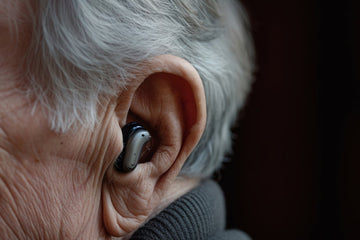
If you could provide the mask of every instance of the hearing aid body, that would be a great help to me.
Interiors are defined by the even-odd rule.
[[[129,172],[135,169],[138,163],[142,150],[144,146],[151,138],[150,133],[142,126],[139,123],[133,122],[124,126],[122,130],[123,134],[123,140],[124,144],[122,152],[116,160],[114,165],[117,170],[123,172]]]

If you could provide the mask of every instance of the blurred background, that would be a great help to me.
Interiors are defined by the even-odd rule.
[[[360,115],[360,34],[360,11],[358,1],[352,0],[333,1],[317,0],[275,0],[271,1],[251,0],[241,0],[250,17],[257,56],[257,69],[253,90],[234,130],[235,136],[235,149],[232,162],[225,165],[223,171],[217,176],[226,194],[228,213],[228,228],[241,228],[255,240],[272,239],[280,240],[299,239],[360,239]]]

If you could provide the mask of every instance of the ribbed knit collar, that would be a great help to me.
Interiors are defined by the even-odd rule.
[[[206,180],[197,187],[174,202],[149,221],[143,226],[137,230],[131,238],[131,240],[145,240],[149,239],[154,240],[169,239],[188,240],[194,239],[198,240],[207,239],[216,233],[216,232],[224,230],[225,224],[225,207],[223,194],[219,186],[213,180]]]

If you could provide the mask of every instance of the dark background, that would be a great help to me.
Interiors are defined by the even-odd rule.
[[[360,56],[359,18],[360,9],[356,0],[333,1],[307,0],[274,0],[270,1],[252,0],[242,0],[249,13],[257,55],[257,65],[256,80],[246,106],[234,131],[236,135],[235,150],[232,163],[226,164],[218,177],[226,195],[228,211],[228,228],[241,228],[255,240],[270,239],[282,240],[297,239],[360,239],[360,109]]]

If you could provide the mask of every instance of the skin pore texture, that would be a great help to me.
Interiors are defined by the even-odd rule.
[[[170,55],[158,56],[143,63],[141,69],[130,82],[125,91],[120,89],[117,96],[107,98],[99,104],[98,121],[94,129],[80,124],[65,133],[56,132],[50,129],[47,111],[39,105],[34,108],[34,102],[23,94],[21,88],[25,86],[26,78],[18,65],[26,45],[26,30],[23,30],[24,36],[20,36],[16,42],[2,38],[0,53],[0,231],[5,239],[99,239],[126,238],[151,216],[197,185],[199,179],[180,178],[178,174],[187,158],[198,142],[204,130],[206,116],[205,95],[201,80],[195,69],[185,60]],[[113,162],[123,149],[121,128],[127,123],[135,120],[140,122],[152,133],[154,143],[153,154],[130,173],[120,173],[114,170]],[[11,36],[1,18],[0,36]]]

